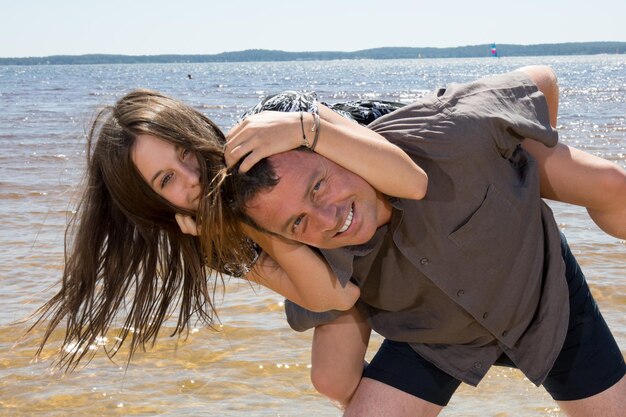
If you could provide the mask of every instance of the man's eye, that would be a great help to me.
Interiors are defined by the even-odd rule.
[[[300,215],[300,216],[296,218],[293,225],[293,229],[295,230],[301,223],[304,218],[304,215]]]
[[[313,191],[318,191],[320,189],[322,181],[318,181],[315,185],[314,184]]]

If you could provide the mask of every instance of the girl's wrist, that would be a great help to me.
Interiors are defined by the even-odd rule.
[[[302,139],[300,145],[301,147],[305,147],[313,151],[315,150],[319,136],[321,121],[319,115],[316,113],[312,113],[300,111],[299,113],[300,127],[300,131]]]

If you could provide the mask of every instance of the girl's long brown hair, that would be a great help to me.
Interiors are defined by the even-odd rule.
[[[90,352],[89,348],[115,324],[118,316],[125,316],[114,346],[105,350],[111,358],[130,335],[129,360],[138,348],[145,349],[147,342],[154,344],[160,328],[179,305],[177,324],[172,336],[188,330],[193,316],[210,326],[216,317],[214,297],[223,273],[239,272],[240,266],[250,263],[255,255],[252,245],[242,232],[222,186],[228,176],[223,157],[224,135],[214,123],[205,116],[188,106],[154,91],[134,90],[123,97],[113,106],[106,107],[97,114],[87,137],[87,169],[82,197],[66,231],[65,242],[65,262],[60,291],[38,311],[38,318],[31,329],[46,322],[46,327],[39,354],[55,329],[64,321],[66,329],[63,344],[73,349],[60,349],[59,365],[71,371]],[[138,172],[130,155],[138,134],[150,134],[197,153],[200,165],[203,194],[198,213],[184,213],[196,216],[202,239],[182,233],[173,217],[175,213],[184,211],[172,205],[152,191]]]

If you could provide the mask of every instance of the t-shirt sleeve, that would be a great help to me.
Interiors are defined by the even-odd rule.
[[[319,325],[330,323],[340,316],[342,312],[338,310],[331,310],[324,312],[314,312],[306,309],[286,299],[284,304],[286,316],[288,323],[293,330],[300,332],[306,331]]]
[[[548,106],[545,97],[527,75],[519,71],[488,77],[466,84],[452,84],[437,93],[438,98],[446,108],[451,110],[456,116],[455,120],[471,124],[488,132],[502,156],[509,157],[524,138],[530,138],[538,141],[549,147],[555,146],[558,141],[558,132],[550,126]]]

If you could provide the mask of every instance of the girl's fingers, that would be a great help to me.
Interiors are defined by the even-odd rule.
[[[253,166],[263,158],[258,156],[259,152],[254,151],[253,152],[247,155],[242,162],[239,168],[239,172],[244,173],[248,172]]]
[[[176,215],[175,213],[175,219],[182,233],[187,234],[189,234],[188,231],[186,223],[185,225],[184,216],[182,215],[177,213]]]
[[[290,150],[292,148],[285,147],[278,142],[269,140],[271,141],[257,141],[258,143],[243,147],[237,150],[236,156],[238,160],[243,158],[239,168],[240,173],[246,173],[256,164],[263,159],[282,152]]]
[[[228,137],[224,151],[224,155],[226,164],[229,168],[236,164],[240,159],[253,150],[254,145],[253,136],[251,138],[252,131],[249,129],[236,133],[233,137]]]
[[[241,161],[239,171],[243,173],[247,172],[258,162],[264,158],[296,148],[300,145],[300,128],[299,115],[296,113],[263,112],[250,116],[241,123],[236,125],[228,132],[224,155],[226,164],[229,168]],[[298,130],[298,135],[294,135],[291,125],[285,123],[289,119],[297,118],[296,123]]]
[[[243,159],[239,169],[240,172],[245,173],[257,162],[261,159],[272,154],[271,149],[273,145],[273,142],[264,140],[257,135],[244,141],[239,141],[239,139],[231,145],[232,144],[227,145],[224,155],[226,164],[229,168],[233,166]]]
[[[244,119],[239,121],[232,127],[231,128],[226,135],[227,141],[229,141],[231,137],[232,136],[233,136],[238,132],[248,123],[248,119]]]
[[[192,217],[178,213],[175,215],[175,219],[180,228],[183,233],[188,234],[195,236],[198,236],[197,224]]]
[[[245,142],[237,145],[233,147],[226,147],[224,155],[226,164],[229,168],[236,164],[241,158],[246,156],[246,155],[255,150],[249,142]]]
[[[238,146],[233,148],[229,146],[228,145],[225,149],[224,154],[225,161],[228,168],[229,168],[236,164],[239,158],[235,156],[237,152],[240,148],[240,146]]]

